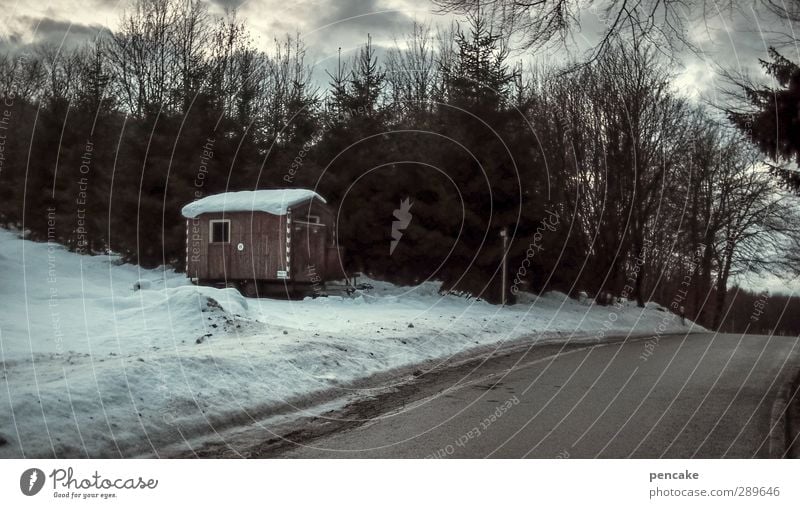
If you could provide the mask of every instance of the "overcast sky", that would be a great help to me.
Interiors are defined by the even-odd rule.
[[[390,46],[395,38],[407,32],[414,19],[447,24],[454,18],[436,12],[436,6],[429,0],[208,0],[210,12],[221,15],[226,7],[238,7],[240,18],[245,20],[261,46],[268,47],[274,38],[297,32],[302,34],[309,48],[309,57],[322,68],[330,66],[340,46],[345,53],[357,49],[370,33],[376,46]],[[676,72],[680,74],[677,81],[689,95],[714,94],[717,66],[733,69],[743,68],[757,72],[757,59],[765,56],[767,47],[778,40],[774,32],[789,32],[787,27],[749,6],[739,8],[734,12],[718,9],[716,2],[710,0],[692,12],[686,12],[688,38],[701,50],[699,54],[683,50]],[[15,46],[44,41],[71,45],[96,36],[99,30],[116,27],[124,10],[131,0],[56,0],[37,2],[14,0],[3,0],[5,7],[1,12],[0,34],[2,46]],[[574,32],[570,49],[574,55],[592,45],[604,27],[596,9],[586,9],[581,16],[581,29]],[[784,48],[790,57],[798,58],[798,48]],[[561,58],[565,53],[559,47],[554,57]],[[552,51],[544,57],[553,57]]]
[[[274,38],[299,32],[308,46],[308,55],[322,77],[326,68],[333,68],[339,46],[346,53],[357,49],[371,35],[376,46],[389,47],[406,33],[415,19],[446,25],[455,18],[437,12],[432,0],[208,0],[211,14],[221,15],[226,7],[236,7],[261,47],[268,49]],[[687,37],[700,52],[682,50],[676,62],[676,86],[691,97],[714,101],[720,85],[718,69],[744,70],[759,75],[758,58],[766,58],[768,46],[786,42],[780,34],[791,33],[790,27],[748,5],[734,10],[718,10],[716,2],[710,0],[692,12],[686,12]],[[3,0],[5,6],[0,12],[0,51],[44,41],[71,46],[97,36],[100,31],[115,28],[130,0],[59,0],[35,2],[18,0]],[[569,47],[539,52],[536,56],[541,59],[564,59],[570,54],[577,55],[594,44],[605,26],[595,10],[587,9],[580,15],[581,26],[572,36]],[[800,288],[795,282],[789,286],[777,279],[753,278],[748,285],[786,291],[791,287]],[[800,62],[800,49],[782,44],[781,49],[787,57]],[[514,59],[524,59],[527,55],[514,55]]]

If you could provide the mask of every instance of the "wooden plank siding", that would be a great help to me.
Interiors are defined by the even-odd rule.
[[[285,217],[259,212],[232,212],[228,213],[208,213],[187,221],[188,240],[187,251],[187,272],[191,277],[203,280],[274,280],[278,271],[287,269],[285,254],[286,249],[285,234]],[[230,219],[230,242],[223,244],[209,243],[211,220]],[[237,248],[240,242],[245,248],[240,252]]]

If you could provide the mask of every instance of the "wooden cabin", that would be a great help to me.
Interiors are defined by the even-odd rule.
[[[183,207],[182,214],[186,219],[186,259],[187,275],[197,284],[239,288],[246,296],[257,296],[278,293],[308,294],[321,290],[326,280],[346,278],[342,268],[341,252],[336,243],[335,218],[323,197],[310,189],[272,189],[223,193],[202,198]]]

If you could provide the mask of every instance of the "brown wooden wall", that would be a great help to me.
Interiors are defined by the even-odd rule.
[[[197,218],[187,220],[187,259],[187,274],[191,277],[208,280],[276,279],[277,270],[286,270],[285,217],[265,213],[233,212],[224,214],[220,213],[204,214]],[[226,244],[213,244],[209,243],[211,221],[215,219],[230,219],[230,242]],[[236,248],[240,242],[245,246],[241,252]]]

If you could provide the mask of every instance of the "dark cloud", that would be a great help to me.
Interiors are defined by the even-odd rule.
[[[249,0],[210,0],[211,3],[216,5],[224,9],[233,9],[241,7],[244,3]]]
[[[391,9],[384,4],[384,0],[352,0],[343,2],[325,2],[317,4],[317,7],[309,11],[311,17],[306,21],[307,38],[330,48],[351,48],[361,44],[366,41],[367,34],[371,34],[377,42],[390,40],[393,36],[402,34],[408,30],[412,23],[412,18],[408,13]]]
[[[96,38],[107,29],[99,25],[86,25],[78,23],[71,23],[67,21],[45,17],[38,18],[23,16],[18,19],[20,28],[13,30],[0,40],[0,52],[4,53],[23,50],[31,46],[42,44],[51,44],[68,49],[74,48]]]
[[[390,31],[403,28],[412,20],[405,12],[393,10],[383,4],[381,0],[352,0],[344,2],[327,2],[317,11],[321,15],[313,21],[316,29],[328,26],[349,29],[360,27],[366,27],[376,32]]]
[[[87,25],[49,18],[23,18],[34,37],[34,42],[38,43],[43,42],[53,43],[59,45],[63,42],[65,47],[79,45],[87,41],[96,38],[106,29],[99,25]]]

